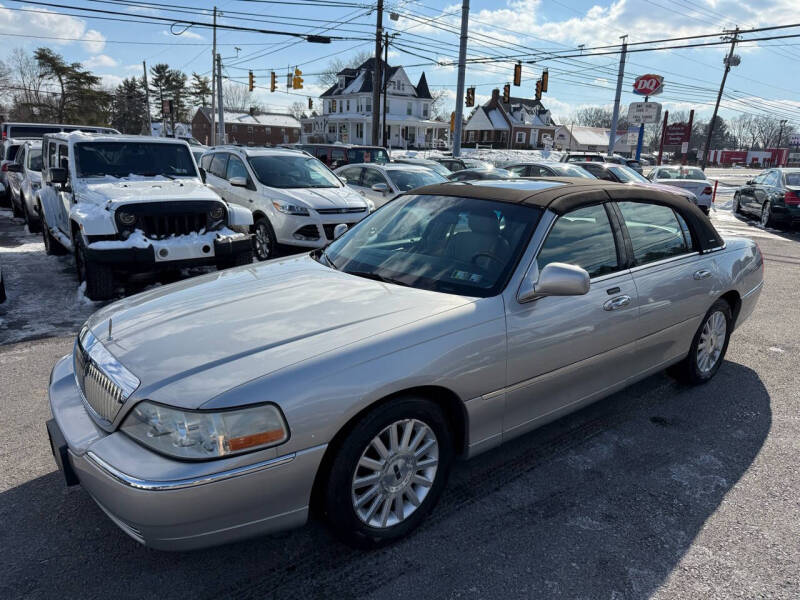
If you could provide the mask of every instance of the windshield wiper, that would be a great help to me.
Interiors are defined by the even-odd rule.
[[[332,260],[327,254],[325,250],[324,250],[320,253],[319,258],[324,259],[328,266],[329,266],[335,270],[338,270],[338,268]]]
[[[385,277],[373,272],[353,271],[347,271],[348,274],[378,281],[385,283],[395,284],[399,286],[410,287],[407,283],[391,278]]]

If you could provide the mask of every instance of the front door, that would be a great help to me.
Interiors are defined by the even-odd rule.
[[[365,167],[362,174],[361,189],[366,197],[370,198],[375,203],[375,207],[379,208],[393,197],[390,184],[381,172],[377,168],[371,167]],[[387,192],[379,192],[372,189],[372,185],[383,184],[387,186]]]
[[[71,207],[74,202],[74,195],[72,191],[70,169],[68,154],[68,148],[66,144],[58,144],[57,149],[57,166],[66,169],[68,176],[68,180],[66,184],[60,188],[57,188],[57,195],[58,199],[57,206],[57,227],[69,238],[71,238],[70,223],[69,216]]]
[[[598,204],[573,211],[558,218],[545,240],[533,267],[539,271],[551,262],[573,264],[586,269],[591,278],[591,290],[584,296],[544,297],[525,304],[513,302],[507,307],[508,361],[504,439],[524,432],[582,402],[587,402],[607,393],[615,386],[621,385],[632,373],[630,367],[637,337],[638,295],[627,265],[623,241],[612,225],[613,214],[606,205]]]

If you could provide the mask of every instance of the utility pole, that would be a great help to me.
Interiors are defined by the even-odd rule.
[[[387,99],[388,77],[385,77],[383,83],[383,105],[382,110],[383,114],[382,119],[382,146],[387,148],[386,112],[387,114]],[[385,32],[384,47],[384,64],[388,66],[388,56],[389,34]]]
[[[452,155],[456,157],[460,156],[461,151],[464,95],[466,59],[468,35],[469,5],[469,0],[462,0],[461,31],[458,65],[457,84],[455,115],[455,123],[453,141]]]
[[[737,66],[740,61],[739,57],[734,55],[734,50],[738,39],[739,29],[737,25],[731,38],[731,46],[728,54],[724,61],[725,67],[712,118],[709,124],[707,136],[700,169],[705,170],[707,163],[713,131],[720,103],[728,73],[732,66]]]
[[[221,57],[218,53],[216,57],[217,79],[218,83],[217,88],[218,125],[219,127],[217,139],[218,143],[222,144],[226,143],[225,136],[224,109],[223,98],[221,62]]]
[[[780,126],[777,144],[776,149],[777,147],[778,153],[778,166],[780,167],[781,158],[780,155],[780,147],[782,139],[782,133],[783,129],[787,122],[787,119],[781,119],[780,122]]]
[[[147,135],[152,137],[152,126],[151,109],[150,102],[149,89],[147,77],[147,70],[146,63],[147,62],[143,61],[143,80],[145,91],[146,106],[147,126]]]
[[[372,145],[378,145],[380,140],[379,132],[380,120],[380,91],[382,83],[381,54],[381,38],[383,33],[382,22],[382,16],[384,4],[383,0],[378,0],[377,5],[377,11],[374,66],[373,81],[372,120],[372,131],[371,139]]]
[[[216,46],[216,27],[217,9],[214,5],[213,14],[213,34],[212,57],[212,84],[211,107],[210,145],[214,147],[216,138],[215,125],[216,93],[216,59],[217,55]]]
[[[619,70],[612,117],[611,130],[609,136],[609,142],[607,155],[612,156],[614,152],[614,148],[616,140],[616,132],[619,116],[619,105],[621,98],[621,94],[624,75],[626,55],[627,51],[627,34],[620,37],[623,40],[619,66]]]

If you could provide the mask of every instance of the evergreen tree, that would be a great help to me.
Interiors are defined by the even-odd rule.
[[[147,115],[146,98],[143,81],[135,78],[125,79],[117,86],[113,98],[112,118],[111,122],[113,127],[124,133],[139,134],[146,131],[147,125]]]
[[[210,103],[210,97],[212,92],[210,80],[208,77],[204,77],[193,71],[192,76],[192,80],[190,88],[190,95],[194,104],[198,106],[205,107]]]

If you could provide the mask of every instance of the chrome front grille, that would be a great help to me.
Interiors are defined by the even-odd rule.
[[[323,214],[327,215],[332,214],[346,214],[361,213],[366,211],[368,209],[365,207],[350,207],[346,208],[327,208],[315,209],[319,214]]]
[[[75,377],[85,403],[94,416],[110,424],[115,418],[123,403],[139,385],[139,380],[119,363],[86,327],[80,334],[73,353]]]

